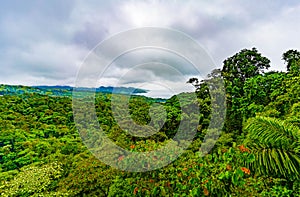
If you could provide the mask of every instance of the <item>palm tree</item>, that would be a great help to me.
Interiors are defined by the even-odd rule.
[[[293,178],[299,178],[300,172],[300,129],[290,123],[280,120],[272,118],[262,117],[250,118],[244,130],[248,133],[245,143],[249,147],[251,151],[255,156],[255,162],[251,163],[249,167],[251,168],[259,174],[267,174],[273,176],[286,177]]]

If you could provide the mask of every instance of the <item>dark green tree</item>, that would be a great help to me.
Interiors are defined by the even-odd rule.
[[[292,50],[292,49],[287,51],[283,54],[282,58],[287,64],[287,71],[292,74],[299,74],[300,72],[300,52],[296,50]]]
[[[259,53],[256,48],[248,49],[244,49],[232,56],[225,60],[221,73],[225,81],[227,101],[227,112],[225,124],[225,132],[237,132],[238,135],[242,130],[242,125],[243,119],[241,111],[241,103],[244,96],[244,92],[243,87],[246,80],[264,72],[264,69],[268,69],[270,66],[270,60]]]
[[[210,122],[211,106],[211,101],[210,88],[214,89],[212,80],[220,77],[220,69],[213,69],[210,74],[207,75],[207,78],[200,81],[196,78],[191,78],[186,82],[191,84],[195,87],[199,105],[200,115],[199,129],[197,130],[203,130],[207,128]]]
[[[258,75],[245,81],[243,89],[244,93],[244,97],[241,101],[243,117],[246,118],[255,117],[256,113],[262,112],[267,105],[275,100],[279,96],[286,93],[286,87],[283,86],[284,81],[287,77],[286,73],[280,72],[269,72],[262,75]]]
[[[222,70],[222,75],[226,81],[234,82],[237,78],[239,82],[245,82],[245,80],[261,73],[263,73],[264,69],[268,69],[270,66],[270,60],[259,53],[258,52],[256,48],[252,48],[251,50],[247,49],[244,49],[232,56],[225,60],[224,63]]]

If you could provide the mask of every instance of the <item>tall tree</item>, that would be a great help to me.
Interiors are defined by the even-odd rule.
[[[283,54],[282,58],[287,64],[287,71],[292,74],[299,74],[300,72],[300,52],[296,50],[291,50],[293,49],[289,50]]]
[[[243,87],[246,80],[264,72],[264,69],[268,69],[270,66],[270,60],[259,53],[256,48],[250,49],[244,49],[232,56],[225,60],[221,73],[225,81],[226,90],[227,96],[227,112],[225,124],[225,132],[236,132],[240,133],[242,130],[242,122],[243,120],[241,112],[241,101],[244,96],[244,92]]]
[[[245,81],[246,79],[254,76],[262,72],[266,69],[270,67],[270,60],[259,53],[258,52],[256,48],[252,48],[251,50],[247,49],[244,49],[224,61],[224,65],[222,71],[222,76],[227,80],[232,81],[237,78],[241,80],[241,81]]]
[[[215,99],[220,98],[223,96],[222,87],[224,84],[219,80],[221,77],[221,70],[219,69],[215,69],[211,71],[211,73],[207,75],[207,78],[200,81],[196,78],[190,78],[187,82],[187,83],[191,83],[196,89],[197,96],[200,109],[199,108],[200,112],[201,115],[199,125],[200,130],[208,129],[207,128],[210,123],[211,113],[212,107],[214,107],[214,109],[219,109],[217,108],[222,106],[210,106],[212,105],[211,95],[212,95],[217,98],[213,98]]]

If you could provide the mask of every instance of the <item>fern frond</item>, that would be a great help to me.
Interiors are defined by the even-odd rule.
[[[287,177],[293,176],[294,177],[300,177],[300,156],[299,152],[300,148],[300,141],[299,128],[289,123],[279,120],[273,118],[261,117],[257,117],[249,120],[245,130],[248,134],[246,139],[247,145],[256,157],[256,161],[250,164],[251,168],[260,174],[277,175]]]

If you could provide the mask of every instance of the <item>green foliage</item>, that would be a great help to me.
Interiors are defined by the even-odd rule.
[[[256,157],[256,160],[251,167],[260,174],[267,174],[275,176],[282,176],[286,178],[300,178],[300,135],[299,128],[294,126],[290,123],[286,123],[282,121],[270,118],[262,117],[257,117],[249,120],[245,130],[248,134],[246,141],[248,145],[254,153]]]
[[[261,73],[265,69],[269,68],[270,66],[270,60],[263,56],[259,53],[258,52],[256,48],[252,48],[251,50],[247,49],[243,49],[238,53],[231,57],[230,57],[224,61],[224,65],[222,69],[222,76],[228,81],[235,83],[242,83],[246,81],[246,79],[253,77]],[[237,86],[239,85],[237,84],[233,84]]]
[[[223,69],[214,69],[205,80],[199,81],[195,77],[187,81],[196,87],[197,99],[190,93],[182,93],[167,100],[117,94],[96,93],[95,109],[99,124],[109,139],[121,147],[132,152],[154,151],[169,143],[175,145],[188,143],[183,138],[176,141],[172,139],[178,131],[181,121],[186,122],[181,129],[187,134],[192,131],[190,125],[197,125],[197,134],[191,145],[172,163],[162,168],[153,171],[138,173],[120,171],[102,163],[82,144],[82,139],[89,139],[87,143],[98,149],[97,157],[114,157],[120,164],[138,159],[127,157],[121,150],[114,156],[108,151],[102,152],[103,143],[100,132],[84,129],[79,136],[73,118],[72,103],[69,90],[45,90],[19,86],[0,85],[0,92],[0,139],[0,195],[5,196],[300,196],[299,170],[300,168],[299,143],[300,109],[300,86],[298,52],[292,50],[285,53],[283,58],[288,64],[288,72],[262,72],[269,67],[269,60],[260,54],[254,48],[250,50],[245,49],[225,60]],[[227,112],[224,129],[219,138],[219,132],[216,128],[222,124],[225,111],[220,111],[210,128],[213,109],[219,109],[218,103],[226,103],[222,97],[223,90],[214,84],[221,76],[225,81]],[[155,160],[159,165],[165,157],[173,157],[177,146],[170,146],[167,155],[149,157],[149,161]],[[157,132],[149,137],[132,136],[129,131]],[[191,103],[199,106],[199,118],[197,109],[190,109]],[[150,168],[150,162],[145,162],[145,169]],[[122,103],[129,99],[128,108]],[[82,104],[81,109],[86,111],[86,106]],[[84,120],[88,117],[80,117]]]
[[[22,168],[21,170],[14,178],[8,181],[3,181],[0,187],[0,192],[2,196],[34,196],[45,195],[52,196],[51,192],[47,192],[51,189],[51,184],[61,176],[62,169],[61,164],[57,163],[52,163],[39,166],[32,165]]]
[[[285,73],[270,72],[263,75],[258,75],[247,80],[246,81],[243,88],[245,95],[240,101],[242,104],[241,110],[243,114],[243,117],[247,118],[254,117],[258,113],[264,111],[264,107],[275,100],[279,96],[284,92],[285,92],[283,84],[287,77]]]
[[[287,71],[293,75],[299,75],[300,71],[300,52],[296,50],[291,50],[293,49],[289,50],[283,54],[282,58],[287,64]]]
[[[234,131],[238,134],[240,134],[242,130],[242,126],[243,118],[242,114],[241,109],[243,105],[242,101],[244,100],[245,93],[243,88],[246,80],[256,76],[264,72],[264,69],[268,69],[270,66],[270,60],[263,56],[258,52],[256,48],[252,48],[251,50],[247,49],[242,50],[231,57],[227,58],[224,63],[221,73],[225,80],[226,89],[227,97],[227,115],[225,125],[225,131],[230,132]]]

